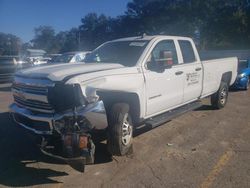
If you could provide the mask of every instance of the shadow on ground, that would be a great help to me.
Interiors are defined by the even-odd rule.
[[[13,122],[9,116],[9,113],[0,113],[0,150],[1,148],[0,157],[0,185],[8,186],[13,187],[21,187],[37,185],[46,184],[61,183],[51,178],[55,177],[66,176],[69,174],[61,171],[54,170],[52,165],[50,169],[39,168],[38,162],[42,162],[46,163],[53,164],[68,165],[60,161],[55,160],[46,156],[41,153],[39,149],[34,143],[29,134],[20,127]],[[112,159],[110,155],[108,155],[105,144],[100,143],[96,145],[96,163],[101,163],[110,162]]]
[[[41,155],[40,151],[29,139],[26,134],[22,134],[23,131],[12,122],[10,118],[8,113],[0,113],[0,120],[1,123],[0,128],[0,146],[1,150],[0,159],[0,185],[8,186],[12,186],[19,187],[36,185],[48,183],[59,183],[49,178],[51,177],[68,175],[64,172],[57,171],[50,169],[42,169],[30,167],[26,166],[39,161],[48,162],[49,159]]]
[[[195,111],[206,111],[215,110],[215,108],[211,105],[202,105],[202,106],[194,110]]]
[[[243,89],[231,88],[230,87],[229,92],[235,93],[244,91],[247,91]]]
[[[5,112],[6,113],[0,113],[0,150],[1,148],[0,157],[0,185],[8,186],[13,187],[20,187],[37,185],[61,183],[51,178],[55,177],[66,176],[69,174],[61,171],[54,170],[52,165],[49,169],[39,168],[38,162],[42,162],[52,164],[68,165],[60,161],[55,160],[42,154],[39,149],[35,144],[28,133],[22,128],[17,125],[13,122],[9,116],[9,113]],[[112,156],[108,153],[107,149],[106,144],[98,142],[96,146],[95,164],[106,163],[112,161]],[[137,136],[146,132],[147,132],[153,129],[149,126],[145,126],[140,129],[136,130],[134,136]],[[204,105],[195,111],[212,110],[212,107],[208,105]]]
[[[134,135],[135,137],[145,133],[153,129],[155,129],[150,126],[151,125],[144,125],[140,126],[140,128],[138,128],[134,131]],[[194,110],[195,111],[208,111],[215,110],[213,106],[209,105],[202,105],[202,106]],[[163,123],[161,124],[165,124],[169,122],[163,122],[165,123]],[[158,126],[156,127],[155,128],[159,127]],[[171,121],[170,119],[169,123],[170,121]],[[162,125],[158,125],[160,126]]]

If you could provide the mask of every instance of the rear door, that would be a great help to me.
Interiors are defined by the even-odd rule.
[[[187,40],[178,40],[179,45],[182,55],[183,61],[181,66],[184,73],[184,78],[185,76],[184,83],[184,92],[183,103],[187,103],[186,102],[195,100],[200,97],[202,90],[202,73],[203,75],[202,65],[194,50],[195,46],[194,45],[191,41]]]

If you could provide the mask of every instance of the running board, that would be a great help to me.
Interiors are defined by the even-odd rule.
[[[154,128],[158,126],[175,118],[185,113],[196,109],[202,106],[202,103],[199,101],[198,101],[180,107],[176,109],[168,111],[168,112],[162,114],[149,119],[145,121],[145,125],[150,126],[152,127],[150,128]]]

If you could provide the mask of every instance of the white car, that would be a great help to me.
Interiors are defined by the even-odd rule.
[[[157,126],[187,111],[200,107],[199,99],[211,96],[211,104],[218,109],[222,108],[226,105],[228,97],[228,87],[234,83],[237,75],[237,57],[201,61],[194,43],[191,38],[168,36],[143,36],[141,37],[124,38],[105,43],[85,57],[85,63],[67,64],[56,65],[32,68],[18,72],[15,76],[13,86],[14,103],[10,106],[10,110],[16,122],[25,128],[30,130],[39,135],[47,135],[43,138],[57,138],[62,142],[54,142],[56,148],[61,143],[64,152],[63,156],[68,160],[75,157],[86,158],[86,162],[93,162],[94,146],[91,136],[93,132],[100,130],[107,130],[107,142],[109,150],[112,155],[124,155],[131,151],[133,131],[143,124],[153,127]],[[48,142],[44,142],[43,147]]]
[[[33,65],[40,65],[48,63],[51,59],[52,58],[46,57],[40,57],[36,58],[33,58]]]
[[[50,63],[57,63],[55,64],[60,63],[73,63],[82,62],[84,59],[86,54],[90,52],[86,51],[83,51],[85,52],[70,52],[64,53],[61,55],[57,56],[54,58],[53,59]]]

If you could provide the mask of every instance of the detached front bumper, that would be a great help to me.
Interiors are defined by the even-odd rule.
[[[19,106],[14,103],[9,107],[11,115],[13,116],[14,121],[26,129],[30,130],[36,134],[43,135],[52,135],[55,130],[57,129],[56,124],[65,118],[68,118],[76,116],[84,118],[89,122],[89,125],[91,129],[102,130],[108,127],[106,113],[104,105],[102,101],[98,101],[95,103],[89,104],[86,106],[78,107],[76,111],[70,110],[66,112],[62,113],[49,114],[41,113],[35,113],[25,108],[23,108]]]
[[[44,140],[46,139],[42,139],[40,150],[43,154],[47,156],[64,162],[69,164],[73,168],[82,172],[84,172],[84,168],[86,164],[93,164],[95,159],[95,146],[93,142],[90,137],[86,134],[82,134],[74,133],[76,134],[71,134],[71,141],[70,145],[65,145],[66,141],[68,144],[68,140],[63,140],[64,144],[63,145],[63,149],[58,152],[59,151],[54,149],[57,147],[58,149],[58,145],[51,148],[52,147],[46,143],[48,142]],[[84,142],[84,146],[80,148],[79,148],[83,142],[75,140],[78,136],[78,138],[82,137],[87,139]]]

